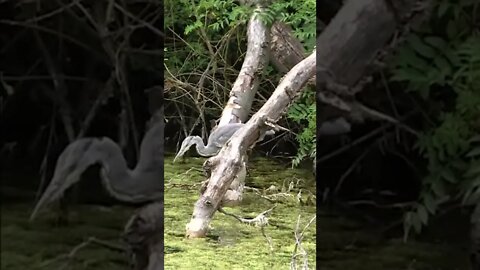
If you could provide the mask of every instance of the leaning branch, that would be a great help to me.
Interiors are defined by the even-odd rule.
[[[263,73],[264,68],[267,66],[269,58],[268,55],[268,45],[270,37],[270,29],[260,20],[259,16],[253,15],[249,22],[247,30],[247,49],[244,61],[242,67],[230,93],[230,97],[223,111],[218,126],[231,123],[246,122],[257,90],[261,79],[258,75]],[[258,4],[255,13],[259,13],[264,12],[265,8]]]
[[[195,204],[192,218],[190,222],[187,226],[187,236],[192,237],[204,237],[207,231],[208,225],[220,203],[228,188],[246,161],[246,151],[253,146],[260,136],[264,129],[268,128],[268,122],[277,122],[300,93],[309,79],[315,75],[316,65],[316,52],[314,51],[311,55],[291,69],[282,80],[270,98],[258,112],[240,129],[235,134],[218,155],[207,160],[206,165],[211,171],[208,185],[205,191]]]

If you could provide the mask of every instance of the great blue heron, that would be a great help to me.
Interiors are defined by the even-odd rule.
[[[202,138],[198,136],[190,136],[186,137],[183,141],[180,149],[174,159],[174,163],[177,158],[181,157],[188,151],[191,146],[195,144],[197,153],[202,156],[207,157],[212,156],[217,154],[224,145],[238,129],[245,125],[242,123],[231,123],[229,124],[220,126],[215,129],[210,135],[208,139],[207,145],[204,144]]]
[[[110,195],[121,201],[135,203],[141,203],[163,199],[164,190],[162,181],[164,172],[163,163],[163,145],[164,129],[163,116],[160,120],[154,116],[151,120],[155,120],[143,138],[140,149],[140,156],[136,166],[132,171],[128,168],[120,147],[115,142],[108,138],[83,138],[70,143],[58,158],[53,178],[32,212],[30,220],[33,220],[41,209],[61,197],[65,190],[80,180],[81,175],[89,166],[99,163],[102,167],[101,173],[102,183]]]
[[[204,145],[202,138],[198,136],[190,136],[186,137],[183,141],[180,149],[174,159],[174,163],[177,158],[181,157],[188,151],[191,146],[195,144],[197,153],[202,156],[207,157],[213,156],[217,154],[226,143],[233,135],[236,131],[245,125],[244,123],[232,123],[223,125],[216,128],[210,135],[208,139],[207,145]],[[268,130],[260,137],[259,141],[261,141],[265,135],[270,135],[274,134],[274,131]]]

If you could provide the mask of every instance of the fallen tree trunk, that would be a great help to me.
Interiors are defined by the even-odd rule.
[[[297,64],[307,56],[307,54],[302,44],[297,38],[293,36],[293,31],[289,26],[282,22],[275,22],[271,28],[271,43],[270,41],[271,62],[279,72],[283,73],[287,73],[291,68]]]
[[[300,41],[293,35],[293,31],[289,26],[282,22],[275,22],[272,26],[271,31],[270,54],[270,60],[276,69],[281,73],[286,73],[294,66],[304,59],[308,55],[305,49]],[[314,76],[309,80],[308,84],[315,86],[316,84],[316,77]]]
[[[351,0],[346,2],[317,39],[317,57],[319,63],[317,69],[317,102],[322,105],[317,106],[318,124],[335,116],[342,115],[354,122],[362,122],[367,118],[380,119],[382,115],[365,109],[362,105],[355,101],[355,95],[362,91],[364,84],[369,83],[369,77],[374,71],[378,71],[383,65],[376,65],[382,61],[401,40],[396,34],[400,34],[412,24],[418,24],[424,17],[428,1],[400,0],[381,1],[371,0],[357,1]]]
[[[186,237],[203,237],[206,235],[208,226],[213,216],[228,188],[236,176],[245,165],[246,161],[246,151],[253,146],[260,136],[268,126],[268,122],[277,122],[289,106],[301,92],[304,86],[311,77],[315,75],[316,61],[316,57],[315,52],[291,69],[280,83],[270,98],[258,112],[240,129],[235,134],[218,155],[207,160],[205,166],[209,176],[209,183],[205,191],[196,202],[191,220],[187,226]]]

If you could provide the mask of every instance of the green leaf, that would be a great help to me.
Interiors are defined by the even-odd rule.
[[[447,24],[446,30],[448,38],[452,40],[458,35],[458,32],[456,24],[454,20],[450,20]]]
[[[479,176],[480,174],[480,166],[479,166],[475,164],[471,166],[470,167],[465,174],[465,177],[472,177]]]
[[[434,58],[437,54],[432,48],[427,45],[421,40],[419,36],[414,34],[407,41],[415,51],[424,57],[429,58]]]
[[[453,171],[448,168],[445,168],[442,172],[442,174],[441,174],[444,179],[451,183],[456,183],[457,181],[457,180],[453,172]]]
[[[406,242],[407,242],[408,237],[410,232],[410,230],[412,226],[412,211],[411,213],[410,211],[405,214],[404,219],[403,225],[404,227],[404,232],[403,241]]]
[[[467,154],[466,156],[469,157],[476,157],[480,155],[480,147],[476,147],[473,149],[468,153]]]
[[[428,222],[428,214],[426,209],[423,205],[419,205],[417,211],[418,216],[422,224],[426,225]]]
[[[443,56],[439,55],[440,56],[435,57],[434,62],[436,66],[440,72],[439,72],[441,76],[441,80],[443,80],[445,75],[452,73],[452,68],[450,64],[448,62]]]
[[[437,197],[442,197],[446,194],[444,185],[443,184],[441,181],[434,181],[432,184],[432,189]]]
[[[424,197],[424,203],[425,207],[428,211],[428,212],[432,214],[432,215],[435,214],[437,206],[436,202],[433,198],[433,196],[429,193],[427,193]]]
[[[472,137],[469,141],[471,143],[480,142],[480,135],[476,135]]]
[[[414,228],[417,234],[421,232],[422,228],[422,223],[418,214],[414,213],[412,213],[411,217],[411,221]]]
[[[450,2],[449,4],[448,2],[444,0],[445,1],[441,1],[443,2],[439,4],[438,9],[438,17],[443,17],[448,10],[450,6]]]

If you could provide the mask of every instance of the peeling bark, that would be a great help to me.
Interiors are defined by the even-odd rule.
[[[316,57],[315,52],[291,69],[280,83],[270,98],[258,112],[240,129],[235,134],[218,155],[207,160],[206,165],[211,169],[208,186],[195,205],[191,220],[187,227],[186,235],[193,238],[198,237],[204,237],[207,232],[208,225],[216,210],[219,206],[227,190],[246,162],[246,153],[249,148],[253,147],[255,143],[260,136],[264,129],[268,127],[266,122],[277,122],[289,106],[301,92],[304,86],[311,77],[314,76],[316,67]]]
[[[269,58],[268,45],[270,36],[270,32],[268,28],[257,16],[253,16],[250,20],[248,25],[247,34],[248,42],[246,55],[242,67],[230,93],[230,97],[223,111],[220,119],[219,126],[232,123],[246,122],[257,90],[259,85],[260,79],[259,75],[263,73],[265,67],[268,63]],[[262,12],[265,9],[257,6],[258,12]]]

